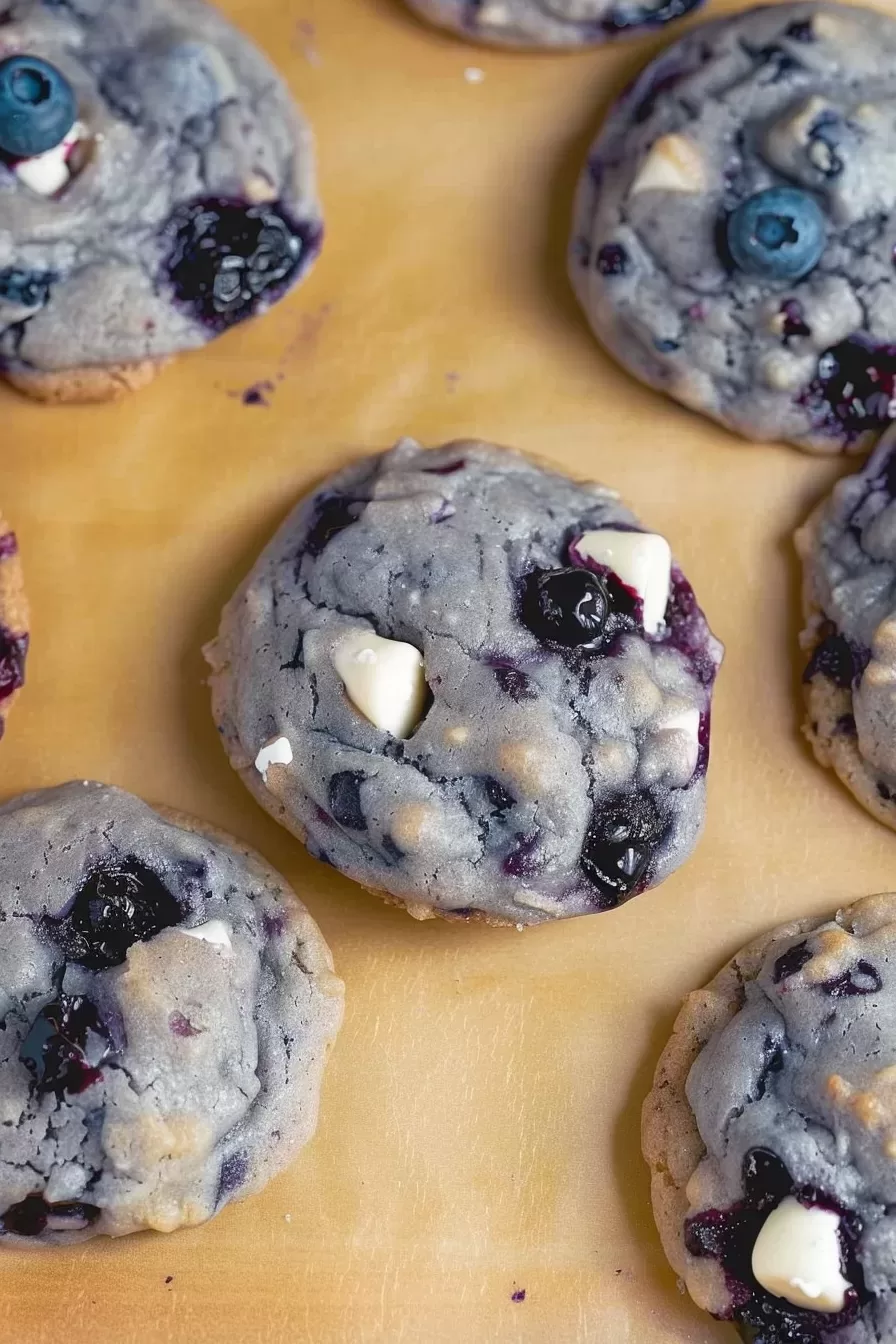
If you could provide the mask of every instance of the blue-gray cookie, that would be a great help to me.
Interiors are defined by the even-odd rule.
[[[712,687],[722,653],[664,539],[644,531],[611,490],[570,480],[504,448],[462,441],[432,453],[405,439],[390,452],[348,466],[298,505],[225,610],[218,639],[209,649],[215,718],[232,763],[260,802],[331,865],[421,917],[436,915],[522,925],[609,909],[668,876],[692,851],[703,821]]]
[[[651,62],[613,108],[593,146],[579,185],[569,265],[573,285],[595,333],[613,355],[642,381],[753,440],[785,439],[817,453],[864,449],[896,416],[896,74],[896,21],[881,12],[820,2],[756,7],[697,27]]]
[[[166,1232],[203,1222],[229,1203],[255,1192],[286,1165],[315,1129],[323,1064],[342,1017],[342,987],[319,929],[280,877],[257,856],[199,822],[157,811],[118,789],[78,782],[17,798],[0,808],[0,1242],[65,1244],[101,1234],[116,1236],[149,1228]]]

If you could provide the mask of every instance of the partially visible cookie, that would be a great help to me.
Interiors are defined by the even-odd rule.
[[[887,12],[814,1],[758,6],[697,26],[652,61],[611,110],[588,155],[578,190],[569,262],[572,283],[592,328],[609,351],[640,380],[752,440],[785,440],[821,454],[864,450],[896,418],[896,132],[896,22]]]
[[[807,710],[805,732],[821,765],[831,767],[867,810],[896,830],[896,430],[890,432],[860,472],[841,480],[796,535],[797,548],[802,560],[805,628],[800,640],[807,659],[803,678]]]
[[[704,0],[657,0],[653,3],[636,0],[408,0],[412,7],[431,23],[478,42],[499,46],[573,49],[602,43],[624,36],[636,36],[678,19],[700,6]]]
[[[259,1191],[315,1132],[323,1063],[341,1021],[343,988],[317,925],[284,882],[259,856],[209,826],[147,805],[116,788],[77,782],[14,799],[0,809],[0,1154],[0,1243],[61,1243],[150,1229],[168,1232],[203,1222],[229,1203]]]
[[[680,1013],[643,1110],[643,1148],[651,1170],[654,1213],[667,1256],[700,1307],[739,1326],[743,1340],[761,1344],[891,1344],[896,1335],[896,895],[868,897],[828,921],[810,918],[782,926],[751,943],[703,990],[690,995]]]
[[[703,824],[712,690],[722,653],[665,538],[646,531],[611,489],[564,476],[513,451],[477,441],[459,441],[432,452],[404,439],[392,451],[353,463],[299,503],[223,613],[220,633],[206,653],[212,667],[213,713],[231,762],[256,798],[323,860],[422,919],[433,915],[523,926],[613,908],[671,874],[691,853]]]
[[[17,538],[0,513],[0,737],[3,736],[6,718],[20,689],[24,683],[26,659],[29,645],[29,612],[24,590]]]
[[[16,389],[42,402],[113,400],[147,384],[170,357],[202,346],[235,324],[267,310],[301,280],[321,248],[322,222],[316,193],[313,136],[284,82],[265,57],[214,7],[199,0],[80,0],[77,5],[17,0],[5,6],[0,29],[0,369]]]

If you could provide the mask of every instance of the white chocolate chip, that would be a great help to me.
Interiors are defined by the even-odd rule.
[[[283,736],[269,740],[259,751],[255,761],[255,768],[262,776],[266,785],[268,781],[268,772],[272,765],[289,765],[293,759],[293,752],[289,740]]]
[[[577,540],[574,549],[578,554],[612,570],[626,586],[633,588],[642,599],[644,628],[646,633],[655,634],[662,628],[670,594],[671,574],[671,552],[668,542],[662,537],[654,534],[608,530],[588,531]]]
[[[501,0],[487,0],[476,13],[477,22],[482,26],[494,26],[499,27],[509,24],[512,19],[508,5]]]
[[[413,645],[358,630],[344,638],[332,651],[333,664],[345,687],[349,700],[374,726],[398,738],[409,738],[420,721],[426,703],[427,689],[422,655]]]
[[[706,188],[706,172],[702,155],[696,144],[685,136],[672,133],[661,137],[654,143],[636,176],[629,192],[630,197],[649,189],[697,194]]]
[[[87,133],[83,124],[76,122],[63,141],[52,149],[42,154],[22,160],[16,164],[14,170],[17,177],[35,193],[48,197],[56,195],[68,182],[72,174],[69,164],[69,157],[74,147],[86,137]]]
[[[834,1211],[816,1207],[808,1208],[789,1196],[772,1211],[759,1233],[752,1252],[752,1270],[757,1281],[770,1293],[796,1306],[823,1313],[837,1313],[843,1310],[850,1284],[841,1272],[841,1250],[838,1234],[840,1218]]]
[[[227,923],[221,920],[215,919],[190,929],[182,928],[178,931],[189,937],[221,948],[229,952],[232,948],[231,930]]]

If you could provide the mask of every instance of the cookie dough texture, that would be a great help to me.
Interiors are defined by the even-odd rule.
[[[636,35],[679,18],[698,7],[702,0],[661,0],[657,3],[629,3],[625,0],[408,0],[412,7],[431,23],[485,44],[516,47],[575,48],[602,43],[624,35]]]
[[[896,415],[896,273],[892,261],[896,232],[896,22],[882,12],[828,4],[783,4],[752,9],[699,26],[653,60],[612,109],[588,156],[578,189],[569,265],[572,283],[593,329],[606,348],[639,379],[752,440],[785,439],[815,452],[863,449]],[[775,185],[801,188],[821,204],[828,238],[818,266],[799,282],[757,278],[737,269],[725,250],[725,220],[742,201]]]
[[[226,1204],[256,1192],[290,1161],[315,1130],[322,1068],[342,1015],[342,985],[332,972],[331,956],[315,923],[280,877],[256,855],[199,823],[152,809],[127,793],[97,784],[75,783],[18,798],[0,808],[0,1112],[0,1243],[69,1242],[100,1234],[118,1236],[143,1229],[169,1231],[202,1223]],[[95,959],[97,943],[90,931],[76,950],[69,934],[84,889],[121,894],[120,875],[148,870],[160,880],[181,911],[181,922],[129,947],[122,963],[92,970],[72,958]],[[102,1025],[107,1047],[97,1080],[82,1090],[41,1091],[21,1056],[38,1013],[61,995],[86,998]],[[229,931],[230,948],[185,935],[187,928],[220,928],[221,921]],[[145,887],[136,894],[138,920]]]
[[[651,1169],[653,1207],[666,1254],[697,1304],[716,1316],[740,1323],[746,1339],[826,1344],[885,1344],[896,1332],[896,966],[896,895],[881,895],[862,900],[831,919],[803,918],[762,936],[739,953],[707,987],[687,997],[643,1109],[643,1148]],[[749,1329],[759,1294],[755,1285],[725,1273],[716,1258],[692,1254],[693,1238],[686,1231],[689,1219],[722,1228],[745,1198],[744,1167],[754,1153],[784,1165],[795,1190],[840,1213],[850,1230],[848,1259],[855,1292],[845,1312],[832,1316],[805,1310],[796,1312],[779,1298],[757,1304],[766,1317],[756,1336]]]
[[[29,643],[28,627],[29,613],[24,590],[18,543],[15,534],[0,513],[0,739],[3,735],[6,718],[24,682],[25,666]]]
[[[805,626],[800,640],[805,655],[804,688],[807,711],[805,731],[820,764],[832,768],[865,808],[886,824],[896,829],[896,551],[896,434],[896,430],[886,436],[860,473],[842,479],[795,536],[803,565],[803,599]]]
[[[43,57],[59,68],[74,87],[87,139],[81,153],[84,163],[58,195],[45,198],[18,180],[11,164],[0,161],[0,365],[18,390],[43,401],[89,401],[121,396],[145,384],[172,355],[200,347],[235,321],[264,310],[302,276],[319,249],[322,231],[316,194],[312,134],[270,62],[214,8],[197,0],[85,0],[62,4],[15,0],[3,14],[0,53],[21,52]],[[217,264],[228,253],[250,259],[241,300],[235,299],[230,279],[176,264],[185,247],[197,255],[196,239],[223,205],[230,212],[204,234],[215,241]],[[266,211],[277,227],[260,236],[261,214],[240,220],[233,210]],[[211,212],[196,223],[198,203]],[[294,255],[284,262],[286,239]]]
[[[722,655],[682,574],[674,567],[667,623],[654,639],[633,627],[599,657],[553,649],[539,640],[521,617],[520,594],[527,575],[568,565],[570,542],[592,527],[638,529],[634,516],[603,486],[576,483],[507,449],[468,440],[428,452],[407,438],[389,452],[351,464],[298,504],[223,613],[219,637],[206,651],[212,667],[213,713],[231,762],[261,804],[337,869],[422,918],[437,915],[521,926],[591,912],[617,903],[590,883],[580,862],[610,813],[618,819],[606,841],[646,843],[647,865],[635,889],[660,882],[685,860],[703,822],[711,688]],[[378,729],[350,703],[334,664],[334,649],[359,632],[409,644],[421,652],[431,699],[420,724],[407,741]],[[700,744],[676,727],[682,714],[699,728]],[[637,829],[647,809],[651,834]]]

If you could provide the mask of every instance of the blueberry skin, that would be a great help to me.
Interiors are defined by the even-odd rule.
[[[817,264],[825,249],[827,230],[825,218],[814,197],[796,188],[776,187],[758,193],[739,205],[728,218],[726,226],[727,245],[733,262],[744,272],[764,279],[793,281],[805,277]]]
[[[14,158],[28,158],[47,152],[60,144],[75,123],[77,112],[75,94],[70,84],[57,68],[38,57],[17,55],[0,62],[0,150]]]

